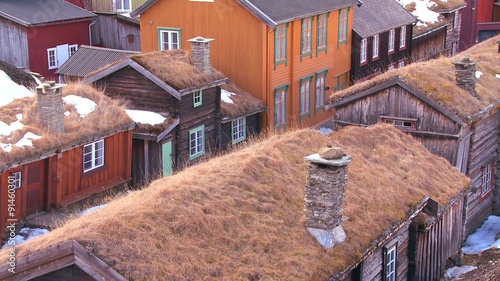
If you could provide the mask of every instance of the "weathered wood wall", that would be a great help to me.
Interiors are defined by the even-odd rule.
[[[205,155],[208,156],[220,148],[220,136],[221,132],[220,119],[220,87],[213,87],[215,88],[204,89],[202,95],[202,105],[193,108],[193,94],[189,94],[182,96],[179,112],[179,116],[180,120],[179,124],[176,128],[176,139],[175,144],[177,155],[176,168],[180,168],[190,163],[189,156],[189,131],[204,124],[205,136]]]
[[[464,199],[462,198],[456,202],[438,219],[436,223],[427,230],[420,228],[415,224],[410,225],[410,236],[414,235],[413,239],[417,242],[417,247],[410,249],[409,255],[410,259],[415,265],[415,270],[409,270],[414,272],[415,276],[409,276],[409,280],[430,281],[439,280],[443,275],[446,265],[446,261],[458,253],[461,247],[463,239],[463,215]]]
[[[481,196],[482,172],[482,167],[498,160],[498,150],[500,119],[500,111],[497,112],[486,118],[478,121],[472,125],[472,131],[474,132],[471,137],[468,167],[467,175],[471,178],[471,186],[476,190],[468,195],[467,215],[466,228],[465,233],[469,234],[475,230],[492,212],[493,204],[493,191]]]
[[[412,49],[411,54],[412,62],[425,61],[437,57],[445,52],[446,34],[447,27],[445,25],[444,27],[431,33],[427,35],[422,36],[414,37],[412,41]]]
[[[161,176],[162,174],[161,143],[157,143],[156,141],[133,138],[132,157],[132,185],[135,187],[140,187],[145,185]],[[147,149],[145,146],[145,142],[147,142]],[[146,160],[148,163],[146,166]]]
[[[257,113],[246,117],[246,139],[250,138],[255,135],[259,134],[261,131],[261,119],[260,117],[261,113]],[[224,149],[228,148],[232,146],[232,122],[221,123],[221,148]]]
[[[92,44],[108,48],[135,51],[140,51],[140,27],[138,23],[136,24],[120,18],[115,14],[99,14],[95,23],[91,28]]]
[[[126,67],[94,83],[98,87],[105,87],[105,93],[113,98],[121,98],[130,101],[129,106],[131,109],[146,110],[161,113],[168,113],[172,116],[176,116],[178,114],[177,109],[179,101],[164,90],[131,67]]]
[[[4,61],[17,67],[28,69],[30,68],[29,59],[28,46],[27,33],[26,28],[18,24],[4,18],[0,16],[0,36],[1,40],[0,47],[0,60]]]

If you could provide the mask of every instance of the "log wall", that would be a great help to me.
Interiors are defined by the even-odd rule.
[[[30,68],[28,48],[27,32],[25,27],[4,18],[0,16],[0,36],[1,40],[0,47],[0,60],[4,61],[17,67],[28,69]]]

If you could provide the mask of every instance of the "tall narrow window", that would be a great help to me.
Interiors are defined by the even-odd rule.
[[[366,39],[362,39],[360,45],[360,64],[363,64],[367,62],[367,39],[365,38]]]
[[[327,30],[328,14],[323,14],[318,16],[317,31],[317,49],[318,51],[327,49]]]
[[[95,169],[104,165],[104,140],[102,139],[98,141],[84,146],[83,153],[83,164],[84,172],[86,172]]]
[[[242,117],[232,121],[232,144],[235,144],[242,141],[246,139],[246,117]]]
[[[325,103],[325,91],[326,83],[325,83],[327,71],[324,71],[316,73],[315,94],[315,109],[318,110],[322,110]]]
[[[402,49],[406,47],[406,26],[402,26],[400,32],[400,49]]]
[[[275,92],[274,106],[275,128],[277,129],[282,128],[286,126],[286,120],[287,116],[286,111],[286,95],[288,90],[288,86],[284,86],[276,89]]]
[[[372,50],[373,59],[375,59],[379,57],[379,35],[377,34],[373,36],[373,52]]]
[[[287,54],[287,24],[281,24],[276,27],[275,34],[275,63],[284,63],[286,62]]]
[[[397,248],[395,244],[394,246],[393,246],[389,248],[384,248],[385,252],[384,263],[384,281],[396,281],[396,274],[397,276],[396,268],[397,254],[396,250]]]
[[[390,53],[394,52],[395,38],[395,30],[393,29],[389,31],[389,36],[388,49],[389,53]]]
[[[307,18],[302,20],[302,24],[301,45],[301,54],[303,55],[307,55],[311,54],[312,42],[311,44],[312,38],[312,18]]]
[[[69,45],[69,56],[71,57],[78,49],[78,45],[76,44],[72,45]]]
[[[310,114],[310,108],[311,88],[311,83],[312,79],[313,75],[301,79],[300,84],[300,116],[302,117],[311,115]]]
[[[197,107],[201,105],[202,105],[202,91],[198,91],[193,93],[193,107]]]
[[[460,22],[460,16],[459,11],[456,11],[454,14],[454,19],[453,28],[455,29],[459,28]]]
[[[131,12],[131,0],[114,0],[115,4],[116,11],[119,12]]]
[[[204,127],[203,125],[201,126],[193,129],[189,131],[189,152],[190,160],[194,159],[204,154],[205,150],[204,137]]]
[[[490,191],[492,190],[492,185],[493,175],[492,170],[493,172],[493,166],[495,162],[486,165],[481,168],[481,173],[482,171],[481,178],[481,195],[485,195],[486,194]]]
[[[167,50],[180,49],[181,45],[180,44],[180,30],[178,29],[169,30],[167,29],[159,29],[159,50]]]
[[[48,69],[54,69],[58,67],[57,62],[57,49],[55,48],[49,48],[48,50],[47,48],[48,64]]]
[[[347,9],[341,9],[339,13],[339,23],[338,40],[338,44],[347,43],[348,35],[348,14],[349,8],[345,8]]]

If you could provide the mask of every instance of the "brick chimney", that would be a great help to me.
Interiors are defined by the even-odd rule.
[[[345,156],[342,150],[336,147],[327,146],[320,149],[319,153],[313,154],[304,158],[308,163],[308,173],[305,190],[305,205],[306,227],[309,233],[315,237],[318,242],[326,248],[330,248],[337,244],[344,242],[347,238],[341,223],[346,220],[342,216],[343,211],[342,207],[345,196],[348,175],[347,177],[348,165],[351,160],[351,156]]]
[[[455,66],[455,70],[456,84],[461,88],[466,90],[472,94],[473,96],[477,97],[477,94],[475,88],[476,79],[475,75],[476,69],[476,65],[477,61],[472,61],[469,56],[465,56],[461,61],[456,61],[453,63]]]
[[[52,131],[58,133],[64,133],[64,106],[62,96],[62,92],[63,84],[57,84],[53,81],[49,81],[36,87],[37,96],[38,102],[38,113],[41,124],[48,128]]]
[[[210,42],[215,39],[204,38],[201,36],[187,40],[187,41],[191,43],[191,64],[195,66],[200,70],[208,74],[212,74],[212,70],[210,60]]]

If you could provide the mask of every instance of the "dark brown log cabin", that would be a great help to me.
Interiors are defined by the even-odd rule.
[[[36,97],[16,100],[0,108],[0,117],[4,123],[10,123],[17,118],[23,125],[8,136],[0,136],[0,197],[1,201],[0,226],[3,230],[7,224],[20,222],[29,216],[49,210],[55,207],[65,206],[111,188],[125,184],[131,179],[132,131],[134,124],[126,114],[123,105],[107,97],[102,93],[88,86],[78,85],[63,86],[46,83],[38,87]],[[96,103],[95,109],[83,116],[69,104],[63,105],[63,94],[66,99],[70,94],[86,98]],[[39,137],[31,135],[32,145],[19,146],[19,141],[28,137],[31,132]]]
[[[133,159],[134,183],[143,184],[160,175],[166,176],[171,175],[173,171],[191,164],[210,155],[221,147],[220,139],[221,133],[221,113],[220,102],[221,86],[228,81],[219,71],[211,68],[209,59],[203,60],[209,53],[199,54],[208,48],[210,40],[192,42],[195,46],[190,54],[180,50],[153,52],[134,56],[123,60],[94,72],[85,78],[84,83],[92,83],[98,87],[103,87],[108,96],[129,101],[129,108],[159,113],[167,118],[163,124],[154,128],[148,128],[142,125],[142,130],[134,132],[134,155]],[[197,58],[201,61],[199,65],[195,66]]]
[[[408,70],[395,70],[356,85],[349,89],[332,94],[328,107],[334,109],[333,122],[336,130],[348,125],[368,126],[378,123],[390,123],[414,136],[431,152],[446,159],[463,173],[471,178],[473,191],[467,197],[466,211],[467,221],[465,232],[470,233],[493,211],[499,213],[498,194],[500,190],[500,183],[495,180],[498,176],[499,140],[498,129],[500,125],[500,111],[497,106],[500,102],[500,80],[496,76],[500,71],[498,63],[499,56],[495,42],[500,38],[497,36],[453,58],[443,58],[427,63],[418,63],[410,65]]]
[[[371,0],[365,2],[359,7],[354,7],[354,12],[351,69],[351,83],[369,78],[394,68],[403,67],[410,62],[411,52],[412,30],[413,26],[416,22],[416,18],[395,1],[391,0]]]

